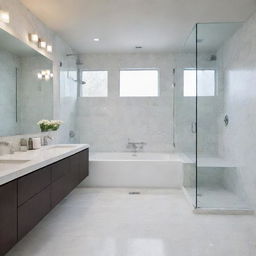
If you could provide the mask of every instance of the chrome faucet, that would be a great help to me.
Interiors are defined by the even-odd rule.
[[[9,154],[14,154],[15,151],[13,145],[11,143],[4,141],[0,141],[0,146],[5,146],[9,148]]]
[[[48,135],[47,135],[43,137],[43,146],[49,145],[48,144],[48,139],[52,140],[54,138]]]
[[[131,142],[129,138],[128,140],[127,147],[127,149],[132,149],[132,152],[136,154],[137,152],[142,151],[144,150],[144,146],[147,144],[144,142]]]

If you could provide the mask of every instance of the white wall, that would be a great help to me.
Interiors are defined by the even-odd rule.
[[[74,58],[72,62],[66,58],[66,54],[72,52],[72,49],[61,38],[48,28],[37,18],[18,0],[0,0],[0,5],[2,9],[9,11],[10,15],[10,24],[0,23],[0,28],[8,32],[22,41],[29,45],[38,51],[38,47],[31,43],[28,39],[28,33],[37,33],[42,38],[43,38],[49,43],[53,45],[53,54],[46,54],[45,51],[41,51],[42,54],[48,57],[53,60],[53,66],[54,78],[53,82],[54,104],[54,108],[53,110],[55,119],[59,119],[62,113],[60,112],[62,111],[60,99],[60,62],[62,62],[64,66],[68,65],[74,68],[75,66]],[[65,130],[60,130],[58,140],[56,141],[62,142],[65,137],[69,135],[64,131],[69,129],[63,129]],[[67,122],[64,126],[70,126]]]
[[[255,167],[256,143],[256,63],[256,13],[225,45],[218,53],[218,57],[222,58],[220,64],[223,70],[224,104],[223,116],[226,112],[230,118],[230,123],[228,127],[220,126],[221,135],[219,150],[227,159],[236,163],[239,169],[239,177],[252,203],[256,206],[256,171]]]
[[[172,94],[173,90],[171,86],[172,82],[172,70],[175,64],[175,60],[173,54],[91,54],[80,57],[84,65],[80,68],[92,70],[107,70],[109,73],[108,98],[79,98],[78,105],[78,116],[77,121],[81,143],[90,143],[92,151],[125,151],[128,139],[129,138],[133,141],[143,141],[147,143],[145,151],[168,151],[172,150],[172,130],[173,126],[172,119]],[[160,97],[142,97],[132,98],[119,97],[119,71],[123,68],[156,68],[160,70]]]

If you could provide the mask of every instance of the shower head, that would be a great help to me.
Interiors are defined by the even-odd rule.
[[[83,65],[83,64],[80,59],[80,54],[74,54],[70,53],[72,54],[66,54],[67,57],[76,56],[76,65],[79,66]]]

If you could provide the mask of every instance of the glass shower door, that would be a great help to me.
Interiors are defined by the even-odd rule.
[[[183,166],[184,174],[183,185],[184,191],[189,199],[192,203],[194,207],[197,207],[197,188],[196,183],[197,179],[196,166],[196,108],[196,60],[196,26],[193,30],[186,41],[184,53],[180,55],[177,59],[177,81],[181,86],[177,86],[176,99],[176,106],[177,112],[176,119],[176,123],[178,127],[176,127],[176,138],[179,143],[181,150],[179,151],[183,152],[184,161]]]
[[[223,57],[225,53],[225,44],[234,34],[240,27],[240,23],[210,23],[206,24],[197,24],[196,29],[196,59],[197,101],[196,113],[197,115],[197,136],[196,140],[197,150],[196,171],[197,201],[196,208],[227,209],[247,209],[248,205],[243,194],[243,189],[239,175],[239,163],[230,158],[228,154],[228,150],[232,150],[228,144],[228,140],[226,140],[230,127],[228,116],[227,99],[226,95],[230,93],[226,87],[226,82],[229,75],[223,64]]]

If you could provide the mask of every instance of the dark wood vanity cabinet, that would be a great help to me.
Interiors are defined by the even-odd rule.
[[[79,153],[80,170],[79,168],[80,172],[80,180],[82,180],[86,178],[88,175],[89,177],[89,154],[88,150],[85,150]]]
[[[89,175],[89,160],[89,150],[87,149],[82,151],[57,162],[28,174],[4,185],[0,186],[0,256],[4,255],[17,241],[21,239],[54,207],[78,185],[83,180]]]
[[[4,255],[10,248],[14,246],[17,241],[17,180],[8,183],[1,186],[0,187],[0,255]]]

